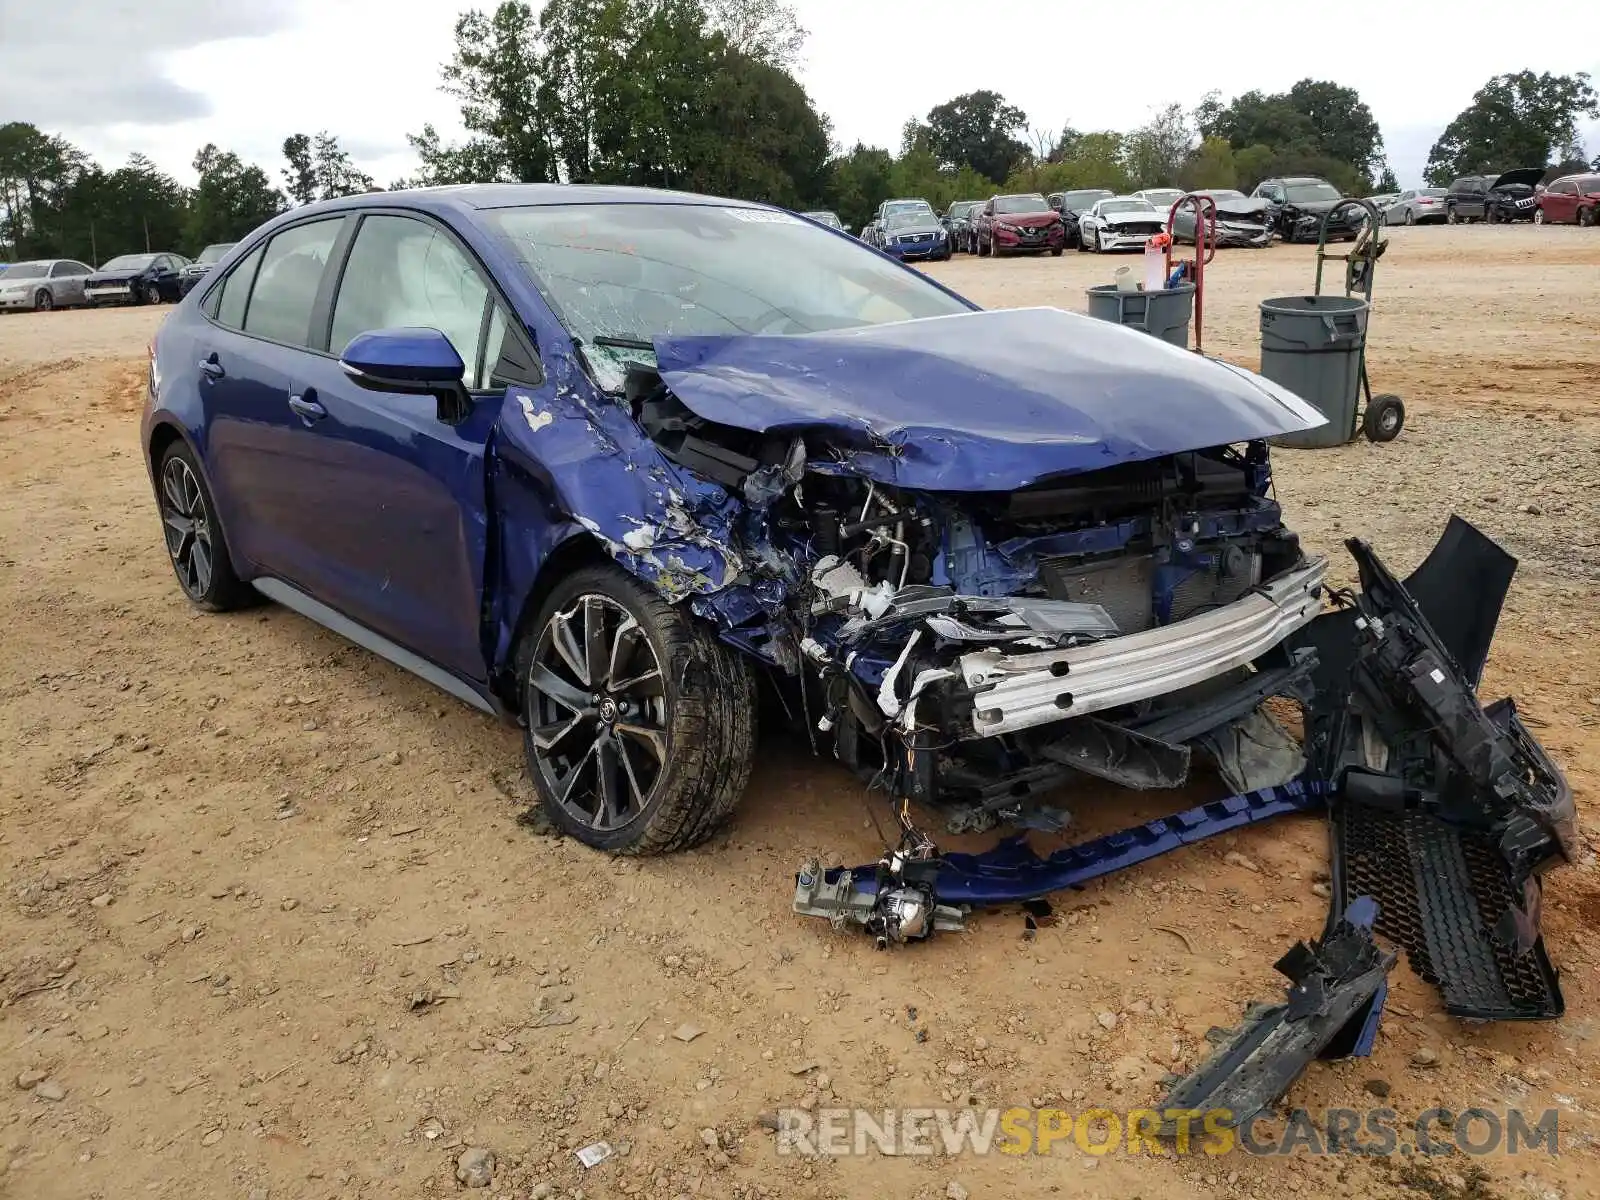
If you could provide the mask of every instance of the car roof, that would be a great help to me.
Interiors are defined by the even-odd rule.
[[[745,208],[767,208],[771,206],[748,201],[668,190],[626,186],[558,184],[493,184],[447,185],[367,193],[334,199],[290,210],[294,216],[325,212],[400,205],[440,214],[450,211],[480,211],[516,207],[598,204],[689,204]]]

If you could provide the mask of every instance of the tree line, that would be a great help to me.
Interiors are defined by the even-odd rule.
[[[440,87],[458,103],[466,138],[448,143],[431,124],[407,137],[420,163],[416,175],[388,186],[504,181],[645,185],[765,201],[793,208],[830,208],[858,228],[888,196],[923,196],[937,205],[1005,190],[1045,192],[1093,187],[1251,188],[1265,176],[1319,174],[1350,194],[1397,189],[1377,122],[1355,89],[1308,78],[1279,93],[1208,94],[1191,108],[1172,103],[1130,131],[1036,128],[1023,111],[992,90],[959,95],[905,124],[898,148],[834,146],[831,126],[794,75],[807,36],[786,0],[548,0],[536,9],[526,0],[504,0],[491,10],[469,10],[458,19]],[[198,183],[185,188],[141,155],[109,171],[63,139],[23,123],[0,125],[0,259],[59,255],[95,260],[146,248],[194,253],[206,243],[236,239],[286,207],[377,188],[328,132],[286,138],[279,178],[215,145],[204,146],[192,160]],[[1513,166],[1582,163],[1579,121],[1600,113],[1588,75],[1554,76],[1526,71],[1492,78],[1443,132],[1428,157],[1428,182]]]

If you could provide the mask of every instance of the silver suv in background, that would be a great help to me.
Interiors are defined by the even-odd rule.
[[[44,259],[14,263],[0,270],[0,311],[45,311],[62,307],[81,306],[85,304],[84,279],[94,271],[92,267],[76,260]]]

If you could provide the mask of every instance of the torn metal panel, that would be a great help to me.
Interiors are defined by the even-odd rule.
[[[1182,1138],[1188,1127],[1173,1114],[1188,1114],[1197,1122],[1203,1113],[1218,1127],[1244,1127],[1285,1092],[1316,1058],[1368,1050],[1386,989],[1386,977],[1396,957],[1381,950],[1371,937],[1378,906],[1368,897],[1353,901],[1325,936],[1309,944],[1299,942],[1274,965],[1290,982],[1284,1002],[1254,1011],[1232,1037],[1192,1073],[1177,1084],[1158,1107],[1163,1113],[1162,1137]]]
[[[502,487],[531,486],[541,493],[541,503],[554,514],[580,524],[623,566],[672,600],[724,589],[738,581],[745,570],[734,527],[742,511],[723,487],[707,482],[669,461],[621,407],[580,400],[577,387],[560,387],[551,396],[513,387],[498,432],[496,452],[513,471],[502,477]],[[511,540],[521,535],[509,527],[502,534]]]
[[[839,469],[886,484],[931,490],[994,492],[1022,488],[1052,476],[1144,461],[1201,447],[1229,445],[1314,428],[1326,422],[1315,409],[1259,377],[1067,311],[1043,308],[981,312],[795,336],[656,338],[658,372],[677,398],[706,421],[757,433],[820,438],[836,452]]]

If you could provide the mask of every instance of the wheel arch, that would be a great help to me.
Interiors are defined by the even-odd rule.
[[[528,564],[526,547],[521,554],[506,546],[503,558],[502,584],[507,590],[497,623],[501,628],[491,632],[496,642],[490,686],[508,712],[521,719],[522,701],[515,668],[518,650],[546,599],[563,578],[582,567],[598,564],[615,564],[615,558],[608,553],[597,536],[573,524],[561,539],[543,553],[536,563]],[[522,578],[529,565],[533,569]]]

